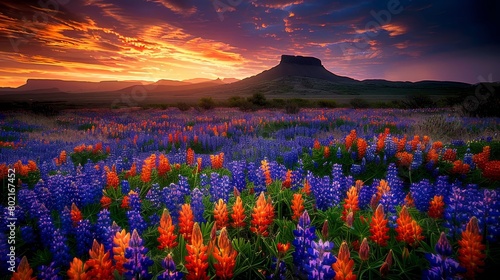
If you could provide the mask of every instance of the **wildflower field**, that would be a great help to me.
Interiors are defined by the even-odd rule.
[[[12,113],[0,114],[0,176],[2,180],[0,234],[0,278],[5,279],[430,279],[480,279],[500,265],[500,204],[498,200],[500,181],[500,123],[498,118],[462,118],[442,109],[403,110],[305,109],[296,114],[265,110],[249,113],[228,109],[183,112],[175,108],[120,112],[116,110],[70,110],[50,118]]]

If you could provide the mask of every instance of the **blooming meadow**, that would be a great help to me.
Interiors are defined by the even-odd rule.
[[[74,110],[52,118],[25,117],[18,114],[0,115],[0,176],[2,183],[0,233],[0,266],[2,279],[378,279],[479,279],[500,263],[500,204],[497,198],[500,181],[500,142],[495,133],[500,129],[499,120],[494,118],[463,118],[434,109],[415,111],[392,110],[312,109],[293,114],[265,110],[251,113],[228,109],[182,112],[173,108],[165,110],[139,110],[124,115],[112,110]],[[461,130],[462,138],[445,140],[415,128],[430,115],[444,116],[444,122]],[[12,189],[15,203],[8,199]]]

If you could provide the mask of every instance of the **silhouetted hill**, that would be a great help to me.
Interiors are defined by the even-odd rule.
[[[350,83],[357,82],[357,80],[347,77],[340,76],[333,73],[324,68],[324,67],[319,59],[312,57],[295,56],[287,55],[282,55],[280,63],[276,66],[257,75],[247,78],[235,83],[236,84],[254,84],[266,81],[270,81],[285,77],[305,77],[325,80],[337,83]]]
[[[48,79],[28,79],[25,85],[23,85],[15,89],[15,91],[24,91],[45,90],[57,88],[59,91],[68,92],[94,92],[113,91],[127,87],[144,84],[142,81],[103,81],[99,82],[77,81],[64,80]]]

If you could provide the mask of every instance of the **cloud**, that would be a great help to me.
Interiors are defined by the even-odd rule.
[[[163,6],[178,14],[186,15],[187,16],[191,15],[195,13],[197,9],[196,8],[191,2],[190,0],[148,0],[146,1],[154,2]]]

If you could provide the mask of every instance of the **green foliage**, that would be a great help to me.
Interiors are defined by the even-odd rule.
[[[215,101],[210,97],[203,97],[205,98],[201,98],[199,102],[199,106],[203,109],[208,110],[215,108]]]
[[[105,153],[101,151],[96,152],[84,150],[85,151],[79,152],[75,152],[70,154],[70,157],[72,161],[75,166],[81,165],[84,166],[89,160],[94,163],[96,163],[107,158],[109,154]]]
[[[365,108],[369,108],[370,106],[370,104],[365,99],[359,98],[354,98],[348,103],[350,104],[352,108],[358,109]]]
[[[247,101],[251,103],[255,106],[258,107],[263,107],[267,105],[268,103],[266,97],[261,93],[254,93],[251,97],[247,98]]]

